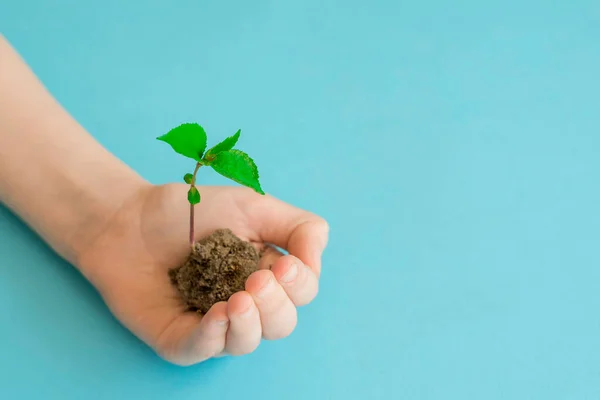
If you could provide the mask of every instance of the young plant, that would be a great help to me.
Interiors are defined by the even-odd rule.
[[[184,123],[156,139],[168,143],[174,151],[184,156],[195,160],[196,164],[193,173],[186,173],[183,179],[190,187],[187,197],[190,204],[190,226],[189,239],[192,249],[195,243],[194,230],[194,206],[201,202],[201,196],[196,186],[196,176],[199,169],[203,166],[210,166],[218,173],[238,183],[253,189],[261,195],[265,194],[260,186],[258,169],[255,163],[246,153],[233,148],[236,144],[240,136],[241,130],[237,131],[234,135],[227,138],[205,152],[207,145],[207,136],[205,131],[198,123]]]

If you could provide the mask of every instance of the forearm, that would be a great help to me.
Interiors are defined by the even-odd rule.
[[[123,201],[142,185],[143,181],[138,175],[108,152],[87,133],[51,96],[0,34],[0,199],[38,233],[60,254],[69,261],[74,262],[78,251],[97,235],[108,215],[115,212]]]

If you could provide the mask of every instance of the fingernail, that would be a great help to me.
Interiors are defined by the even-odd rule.
[[[297,263],[294,262],[280,280],[285,283],[289,283],[293,281],[296,278],[298,274],[298,268]]]
[[[272,277],[270,277],[268,281],[260,290],[256,295],[260,298],[263,299],[270,293],[274,283]]]
[[[245,318],[251,315],[253,310],[252,304],[250,304],[243,312],[239,314],[240,317]]]
[[[216,324],[220,326],[224,326],[228,324],[230,322],[227,320],[219,320],[215,321]]]
[[[253,308],[253,300],[248,296],[247,295],[246,302],[247,303],[245,308],[239,315],[240,317],[245,318],[251,315]]]

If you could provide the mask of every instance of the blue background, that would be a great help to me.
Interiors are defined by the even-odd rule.
[[[70,266],[60,260],[8,211],[0,208],[0,399],[366,399],[600,399],[600,3],[596,1],[296,1],[151,1],[1,0],[0,28],[60,102],[104,145],[148,179],[159,184],[178,178],[189,166],[153,139],[181,121],[203,122],[212,138],[221,138],[243,128],[242,145],[260,164],[265,188],[274,195],[327,217],[332,227],[319,299],[300,313],[300,325],[288,340],[265,343],[252,356],[217,360],[186,369],[164,363],[115,321],[94,291]],[[217,175],[206,174],[206,183],[224,183]]]

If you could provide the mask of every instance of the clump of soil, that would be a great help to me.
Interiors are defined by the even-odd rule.
[[[194,249],[184,264],[169,271],[169,275],[172,283],[177,289],[182,299],[191,311],[206,313],[212,305],[220,301],[226,301],[236,292],[244,290],[246,281],[250,274],[258,269],[260,256],[252,244],[244,241],[237,237],[228,229],[221,229],[196,243]]]

